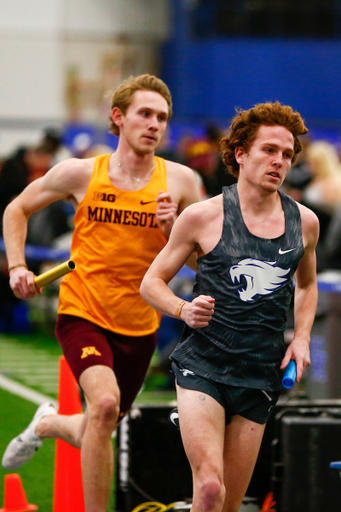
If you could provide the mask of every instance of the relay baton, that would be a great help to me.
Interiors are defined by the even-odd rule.
[[[290,360],[285,370],[282,381],[282,384],[284,388],[288,389],[292,388],[296,380],[297,372],[296,360]]]
[[[38,276],[34,279],[34,283],[37,289],[38,289],[47,285],[59,278],[72,271],[77,267],[73,260],[69,260],[45,272]]]

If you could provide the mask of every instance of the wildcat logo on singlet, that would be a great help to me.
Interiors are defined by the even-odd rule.
[[[241,277],[244,277],[246,283],[246,287],[238,288],[239,298],[245,302],[255,302],[257,295],[267,295],[272,293],[289,280],[287,276],[291,269],[282,269],[281,267],[275,266],[277,262],[265,262],[257,259],[247,258],[234,265],[230,269],[230,273],[233,284],[241,282]]]

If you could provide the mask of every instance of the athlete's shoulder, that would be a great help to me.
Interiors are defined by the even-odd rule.
[[[44,181],[43,185],[48,188],[65,189],[69,191],[72,194],[88,185],[93,169],[95,159],[93,158],[86,159],[70,158],[59,163],[50,169],[43,179]]]
[[[70,158],[60,162],[53,167],[51,169],[48,174],[66,174],[79,175],[77,174],[83,175],[92,170],[94,165],[95,158],[82,159],[76,158]]]
[[[317,242],[319,235],[319,221],[317,215],[311,210],[307,207],[299,203],[296,203],[299,209],[301,217],[303,237],[306,239],[310,240],[313,244]]]
[[[319,226],[319,221],[317,215],[309,208],[305,206],[300,203],[296,202],[297,205],[300,212],[301,217],[302,221],[309,225],[314,226]]]
[[[182,211],[191,204],[200,200],[200,193],[198,181],[195,172],[188,167],[179,163],[165,160],[168,190],[172,198],[179,206],[179,211]]]
[[[166,169],[168,176],[185,177],[191,178],[191,179],[195,178],[195,173],[192,169],[185,165],[181,164],[180,163],[168,160],[165,160]]]
[[[91,170],[92,171],[94,164],[95,160],[95,156],[91,158],[86,158],[82,159],[78,158],[70,158],[66,160],[61,162],[54,167],[56,167],[60,166],[63,169],[73,173],[84,172]]]
[[[217,218],[222,214],[223,210],[223,203],[222,194],[220,194],[211,198],[194,203],[188,206],[181,214],[181,215],[194,222],[200,223],[206,223]]]
[[[92,170],[95,162],[95,158],[68,158],[62,161],[55,165],[50,169],[49,173],[71,173],[73,174],[84,173],[91,169]]]

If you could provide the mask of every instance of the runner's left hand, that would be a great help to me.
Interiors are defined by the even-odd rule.
[[[156,199],[157,204],[156,217],[156,222],[166,238],[168,239],[172,228],[175,221],[177,217],[178,205],[172,201],[170,194],[167,192],[160,191]]]
[[[297,370],[297,375],[296,382],[300,382],[301,378],[306,367],[311,364],[310,356],[309,341],[299,339],[294,337],[287,350],[285,356],[282,361],[280,369],[285,369],[289,363],[291,359],[296,360]]]

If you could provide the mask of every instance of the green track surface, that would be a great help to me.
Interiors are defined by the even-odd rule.
[[[52,398],[57,398],[59,357],[62,353],[55,337],[42,333],[23,335],[6,335],[0,334],[0,373],[11,379]],[[43,445],[29,462],[21,468],[12,472],[20,475],[28,502],[39,506],[39,512],[52,512],[55,447],[55,440],[46,440]],[[0,388],[0,459],[9,441],[25,429],[39,406]],[[175,390],[161,390],[167,378],[156,369],[158,362],[157,353],[153,359],[150,372],[148,372],[143,390],[136,399],[136,404],[168,403],[175,400]],[[4,477],[8,473],[0,466],[0,510],[3,506]],[[114,492],[107,511],[114,511]]]

